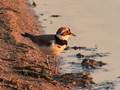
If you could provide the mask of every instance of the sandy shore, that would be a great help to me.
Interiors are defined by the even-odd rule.
[[[21,35],[21,33],[27,32],[33,34],[40,35],[38,34],[43,34],[43,31],[40,25],[37,17],[34,13],[27,1],[28,0],[0,0],[0,74],[0,90],[45,90],[74,90],[73,87],[66,87],[63,85],[57,82],[54,85],[53,83],[49,77],[48,78],[46,74],[45,76],[43,72],[43,68],[45,69],[44,63],[46,58],[39,50],[38,48],[33,48],[35,47],[33,43],[28,39],[23,38]],[[51,63],[52,72],[54,75],[55,68]],[[44,72],[47,74],[47,73],[46,69]]]

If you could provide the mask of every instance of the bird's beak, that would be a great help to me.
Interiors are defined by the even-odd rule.
[[[73,33],[71,33],[72,36],[77,36]]]

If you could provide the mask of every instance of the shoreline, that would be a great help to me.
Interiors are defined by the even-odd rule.
[[[52,0],[54,1],[48,0],[35,0],[36,5],[37,6],[33,9],[37,11],[37,15],[40,16],[39,20],[41,21],[41,25],[45,26],[43,28],[46,32],[47,33],[54,33],[60,25],[61,26],[66,25],[70,27],[73,32],[77,34],[78,37],[69,39],[69,43],[70,47],[75,46],[79,47],[80,46],[86,47],[90,49],[91,48],[96,48],[96,51],[91,51],[81,50],[80,48],[80,51],[76,50],[77,51],[70,50],[60,55],[63,57],[60,68],[62,74],[83,71],[81,64],[83,67],[86,63],[81,60],[81,57],[79,61],[77,57],[70,57],[68,56],[77,55],[82,55],[86,56],[98,54],[101,56],[100,54],[105,54],[106,52],[110,53],[107,57],[99,58],[95,57],[97,61],[102,61],[107,63],[107,65],[103,66],[103,67],[93,71],[95,73],[91,73],[94,81],[99,85],[97,86],[101,86],[101,82],[102,83],[113,80],[113,81],[117,81],[118,80],[115,76],[119,76],[119,71],[118,66],[120,66],[119,61],[119,53],[118,55],[119,50],[118,50],[120,43],[119,41],[115,41],[119,38],[118,32],[119,34],[119,24],[118,26],[119,18],[117,17],[120,13],[119,8],[119,1],[100,1],[100,2],[95,0],[89,1],[90,0],[84,1],[80,1],[78,0],[74,2],[75,1],[70,0],[66,1],[67,0],[60,1]],[[113,85],[112,88],[119,89],[120,87],[116,84],[117,83],[111,82],[115,84],[115,88]],[[60,17],[50,17],[53,15],[57,15]],[[110,85],[102,85],[103,88],[108,86]],[[90,62],[95,60],[88,60]],[[62,6],[67,6],[65,7],[60,7]],[[67,3],[62,3],[65,2]],[[113,41],[112,43],[110,42]]]
[[[1,68],[0,82],[1,84],[0,89],[9,90],[17,89],[22,90],[67,90],[74,90],[76,89],[72,86],[69,87],[62,84],[58,82],[55,84],[52,83],[50,79],[49,81],[48,78],[45,74],[45,77],[42,72],[44,67],[46,56],[43,56],[43,55],[38,48],[35,47],[34,43],[33,43],[28,39],[22,37],[21,34],[27,32],[35,35],[39,35],[43,33],[42,28],[40,25],[40,21],[39,23],[38,18],[28,2],[29,1],[21,0],[3,0],[5,1],[0,1],[0,41],[1,44],[0,45],[0,70]],[[54,72],[55,67],[51,64],[52,72]]]

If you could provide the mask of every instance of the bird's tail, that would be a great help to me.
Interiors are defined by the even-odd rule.
[[[34,37],[34,36],[28,33],[23,33],[25,34],[20,34],[24,37],[27,37],[31,39]]]

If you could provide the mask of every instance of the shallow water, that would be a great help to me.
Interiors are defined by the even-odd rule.
[[[101,58],[97,58],[97,60],[101,60],[108,63],[107,64],[107,65],[103,67],[99,70],[95,70],[92,74],[96,83],[101,83],[107,81],[118,81],[120,80],[116,78],[120,75],[120,69],[119,71],[120,63],[119,57],[120,45],[120,39],[119,41],[120,35],[120,0],[35,0],[37,6],[34,8],[37,14],[38,15],[44,30],[48,33],[55,33],[58,28],[62,26],[69,26],[73,32],[78,36],[76,37],[71,37],[69,40],[69,46],[73,46],[77,45],[78,46],[93,47],[98,47],[97,51],[94,51],[76,50],[65,51],[62,55],[64,58],[61,63],[61,73],[74,72],[78,72],[82,71],[81,66],[80,64],[72,64],[69,62],[75,62],[80,63],[81,61],[75,57],[73,56],[79,52],[86,55],[87,54],[93,54],[97,52],[108,52],[113,53],[109,55],[109,56]],[[120,83],[116,83],[114,90],[119,90],[120,88]],[[51,17],[51,15],[60,15],[60,17]],[[101,89],[99,90],[103,90],[105,89]]]

